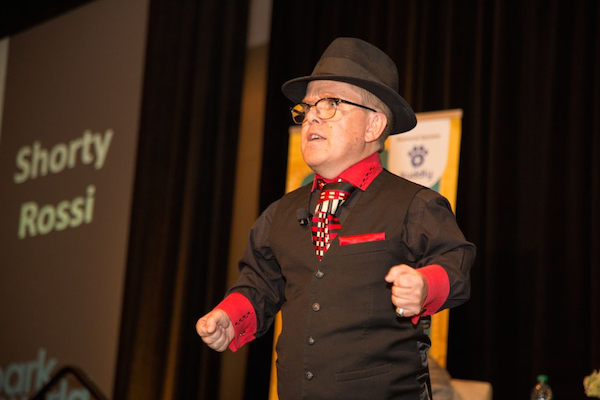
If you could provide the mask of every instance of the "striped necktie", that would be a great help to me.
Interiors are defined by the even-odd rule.
[[[339,208],[347,199],[355,188],[353,185],[345,182],[333,182],[325,185],[322,189],[319,200],[312,219],[312,234],[315,251],[319,260],[321,260],[325,252],[329,249],[331,241],[333,241],[341,228],[341,224],[336,214]]]

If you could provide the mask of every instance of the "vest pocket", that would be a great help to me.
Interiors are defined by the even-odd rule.
[[[380,366],[357,371],[350,372],[344,373],[339,373],[335,374],[335,378],[336,382],[340,382],[367,378],[384,374],[391,371],[393,365],[388,363]]]
[[[361,254],[365,253],[384,252],[388,250],[389,246],[389,240],[380,240],[368,242],[358,243],[341,246],[339,246],[339,253],[343,256]]]

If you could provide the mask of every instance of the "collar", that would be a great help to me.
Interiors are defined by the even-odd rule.
[[[339,176],[334,179],[326,179],[315,173],[312,189],[313,193],[318,187],[318,180],[321,180],[327,183],[343,181],[350,183],[363,191],[366,190],[371,183],[383,169],[380,159],[379,153],[375,153],[355,164],[346,170],[342,172]]]

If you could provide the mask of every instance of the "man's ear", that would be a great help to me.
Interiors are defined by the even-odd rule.
[[[383,133],[387,125],[387,117],[382,113],[378,112],[372,114],[369,119],[367,127],[365,131],[365,141],[368,143],[373,142],[378,140]]]

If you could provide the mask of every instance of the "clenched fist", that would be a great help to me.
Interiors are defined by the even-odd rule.
[[[421,314],[423,304],[427,296],[428,290],[427,282],[424,276],[417,270],[405,264],[392,266],[385,278],[385,281],[392,284],[391,292],[391,300],[398,310],[402,309],[399,316],[406,317],[410,317]]]
[[[235,336],[235,332],[229,316],[223,311],[217,308],[198,320],[196,327],[198,333],[204,342],[211,348],[217,351],[222,352],[226,350]]]

